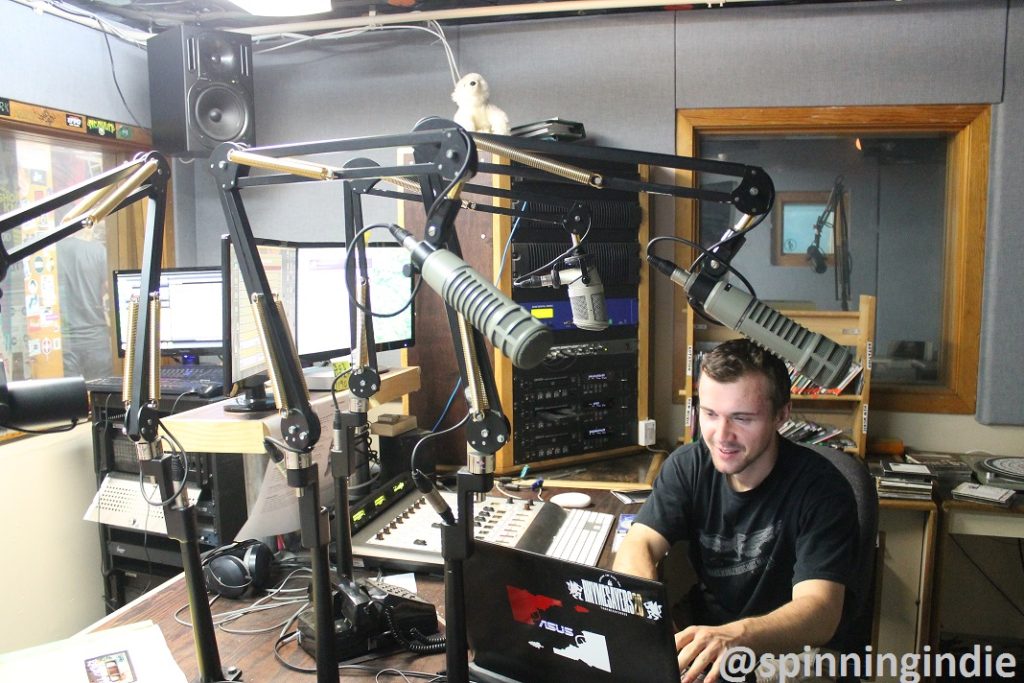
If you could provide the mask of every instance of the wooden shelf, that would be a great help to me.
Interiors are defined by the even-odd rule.
[[[265,453],[264,439],[268,436],[279,438],[279,416],[276,411],[251,414],[225,412],[224,407],[235,403],[233,397],[221,401],[163,418],[163,422],[185,450],[192,452],[215,453]],[[381,375],[381,388],[370,402],[373,407],[396,400],[420,388],[420,368],[413,366],[393,369]],[[330,442],[323,435],[329,435],[332,424],[334,406],[330,392],[311,392],[311,406],[321,420],[321,442]],[[351,397],[348,391],[337,392],[339,403]]]

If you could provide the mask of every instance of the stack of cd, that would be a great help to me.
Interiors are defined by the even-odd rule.
[[[1000,457],[987,458],[978,462],[974,468],[979,481],[983,484],[1020,491],[1024,491],[1024,457]]]

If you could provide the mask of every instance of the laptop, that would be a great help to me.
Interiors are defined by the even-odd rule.
[[[676,683],[680,680],[665,584],[478,540],[464,567],[467,638],[474,657],[470,665],[470,679],[482,683],[561,683],[586,680],[590,683]]]

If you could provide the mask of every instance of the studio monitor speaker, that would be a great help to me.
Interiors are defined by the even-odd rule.
[[[156,149],[169,155],[192,157],[207,156],[219,144],[230,141],[251,144],[254,138],[254,110],[251,41],[249,35],[183,25],[168,29],[150,39],[147,44],[153,143]]]

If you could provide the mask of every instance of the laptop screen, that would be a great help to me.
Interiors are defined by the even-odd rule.
[[[599,683],[673,683],[679,679],[672,626],[663,584],[600,568],[572,563],[526,551],[478,541],[465,565],[467,636],[472,651],[474,679],[507,680],[547,683],[581,680]]]

